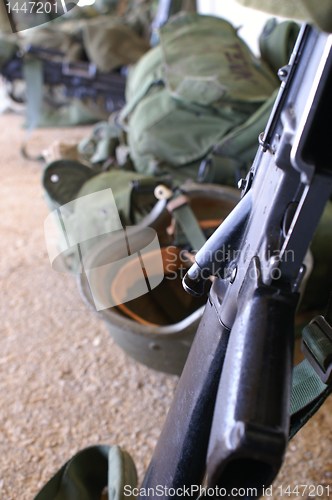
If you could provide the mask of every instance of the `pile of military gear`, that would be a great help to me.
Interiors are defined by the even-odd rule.
[[[256,151],[258,135],[264,129],[274,101],[276,86],[275,69],[287,63],[290,50],[297,32],[297,24],[269,22],[261,38],[261,50],[266,63],[254,57],[229,23],[209,16],[186,15],[176,18],[160,30],[160,44],[143,56],[129,75],[126,92],[126,104],[119,114],[96,127],[91,137],[84,140],[76,150],[76,156],[50,163],[44,171],[43,183],[51,210],[64,235],[59,248],[51,257],[55,268],[68,268],[79,274],[79,281],[85,299],[108,322],[111,335],[130,355],[151,367],[171,373],[180,373],[192,342],[204,302],[184,295],[181,286],[182,273],[192,263],[194,255],[238,201],[238,194],[232,187],[247,168]],[[136,469],[128,456],[117,447],[93,447],[76,455],[48,484],[37,498],[41,500],[55,497],[70,485],[73,491],[82,491],[89,498],[92,483],[101,489],[109,468],[109,485],[111,498],[122,498],[124,484],[136,485]],[[328,203],[311,246],[314,266],[302,298],[302,311],[324,307],[331,284],[331,260],[324,253],[322,243],[331,236],[331,203]],[[317,400],[317,377],[303,372],[294,370],[293,386],[291,438],[317,409],[330,391],[322,382],[318,388],[322,393]],[[216,387],[220,372],[211,362],[223,347],[219,337],[217,354],[206,348],[208,369],[199,367],[183,382],[192,388],[196,383]],[[167,439],[171,446],[190,442],[189,454],[194,455],[198,444],[192,440],[200,424],[193,417],[186,429],[187,415],[183,415],[184,425],[178,418],[176,439]],[[196,394],[206,396],[206,401],[198,398],[195,410],[198,415],[204,405],[210,408],[214,398],[199,386],[185,395],[180,404],[185,410],[195,403]],[[240,446],[242,433],[249,431],[251,440],[265,430],[264,425],[242,427],[233,443]],[[82,478],[97,476],[93,481],[76,484],[75,469],[83,471]],[[268,434],[267,447],[276,448],[277,432]],[[252,466],[251,457],[239,455],[238,464]],[[254,354],[267,371],[265,356],[253,349]],[[99,465],[97,472],[94,466],[86,475],[84,467],[88,461]],[[279,420],[279,412],[265,411],[274,422]],[[253,403],[258,405],[268,391],[259,392]],[[229,248],[223,248],[221,258],[230,261]],[[226,328],[221,322],[213,330],[212,340],[218,337],[218,328]],[[277,364],[274,351],[270,346],[273,370]],[[265,462],[257,462],[254,471],[264,470]],[[264,459],[267,455],[263,439],[256,448],[263,448]],[[250,370],[242,370],[241,377],[252,377]],[[251,324],[253,344],[258,333]],[[258,320],[269,321],[266,311]],[[146,477],[154,479],[151,467]],[[273,377],[266,377],[268,383],[276,381]],[[239,293],[246,293],[247,287],[243,286]],[[290,229],[285,220],[283,231]],[[202,426],[211,425],[201,418]],[[307,256],[306,263],[309,268],[311,257]],[[246,183],[240,182],[241,189],[245,190]],[[229,476],[237,475],[228,468]],[[244,329],[244,321],[237,326]],[[281,299],[277,293],[273,300]],[[157,234],[159,247],[155,245]]]
[[[10,95],[14,100],[27,101],[27,125],[30,129],[38,126],[56,126],[95,122],[106,118],[113,111],[124,106],[124,92],[127,66],[135,63],[150,47],[146,26],[142,22],[142,12],[147,13],[148,2],[141,3],[136,8],[132,6],[122,15],[116,15],[115,8],[111,13],[85,18],[76,18],[71,12],[54,20],[46,26],[41,26],[25,33],[11,34],[0,34],[0,72],[9,84]],[[150,16],[146,16],[146,25],[150,22]],[[26,82],[22,89],[22,81]]]
[[[205,301],[193,300],[182,291],[181,278],[193,255],[237,203],[239,194],[234,188],[252,160],[257,147],[258,135],[264,128],[273,103],[278,82],[271,68],[286,62],[298,30],[296,23],[270,21],[261,36],[261,49],[265,56],[266,63],[254,57],[231,25],[222,19],[186,13],[175,18],[160,30],[160,44],[144,55],[130,73],[126,88],[127,103],[120,113],[112,114],[109,120],[96,125],[92,133],[61,159],[49,163],[44,172],[43,182],[50,208],[58,210],[57,223],[69,233],[71,244],[63,238],[53,256],[53,268],[68,269],[79,274],[80,288],[89,305],[97,309],[109,326],[111,335],[132,356],[154,368],[173,373],[180,373],[189,350]],[[165,277],[157,287],[140,296],[129,295],[137,288],[141,274],[141,264],[134,255],[146,247],[141,229],[151,227],[158,234]],[[121,229],[129,226],[137,226],[131,230],[133,260],[112,272],[106,269],[106,262],[119,262],[124,259]],[[312,308],[315,302],[308,295],[303,302]],[[112,194],[115,205],[110,204]],[[147,260],[151,256],[147,248]]]

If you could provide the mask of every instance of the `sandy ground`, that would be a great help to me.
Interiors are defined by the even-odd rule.
[[[1,115],[0,120],[1,181],[0,186],[0,278],[1,290],[0,317],[0,498],[6,500],[31,500],[42,485],[70,456],[83,447],[99,443],[109,444],[117,443],[132,454],[141,478],[147,465],[171,400],[177,378],[152,371],[129,358],[113,342],[104,323],[82,303],[74,279],[70,276],[52,271],[48,259],[43,236],[43,222],[48,213],[40,184],[41,168],[39,164],[23,160],[20,156],[19,147],[25,136],[22,126],[23,120],[19,115]],[[272,498],[280,498],[278,485],[314,484],[331,485],[332,496],[332,397],[290,444],[285,463],[277,480]],[[89,129],[78,128],[70,130],[44,130],[34,132],[30,146],[37,152],[55,139],[83,137]],[[318,498],[329,498],[326,493]]]

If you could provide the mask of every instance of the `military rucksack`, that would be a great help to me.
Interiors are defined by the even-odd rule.
[[[274,100],[271,96],[278,84],[277,78],[264,62],[255,57],[230,23],[220,18],[195,14],[179,14],[160,29],[160,44],[144,55],[129,74],[126,89],[126,105],[120,114],[120,121],[126,131],[131,157],[137,170],[150,175],[159,175],[167,172],[179,179],[191,178],[224,183],[234,183],[234,169],[245,166],[252,158],[257,146],[257,137],[264,127]],[[204,159],[206,168],[199,166]],[[210,162],[206,161],[211,155]]]

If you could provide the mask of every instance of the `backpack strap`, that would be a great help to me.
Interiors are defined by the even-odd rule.
[[[198,182],[216,182],[222,184],[229,184],[233,185],[237,178],[237,173],[246,173],[248,164],[250,163],[257,149],[260,133],[264,130],[274,104],[278,91],[276,90],[267,101],[262,104],[255,113],[248,118],[244,123],[227,133],[222,139],[212,150],[206,158],[202,161],[198,171]]]
[[[258,138],[260,133],[264,130],[269,117],[279,89],[277,89],[244,123],[227,133],[222,139],[213,149],[209,155],[202,162],[199,170],[198,177],[198,182],[208,182],[229,183],[231,178],[238,172],[246,169],[247,163],[251,161],[257,149]],[[286,21],[279,24],[276,19],[272,18],[267,22],[259,39],[260,47],[262,58],[273,70],[276,74],[280,67],[287,64],[299,30],[298,24],[292,21]]]
[[[194,251],[198,251],[203,246],[206,241],[206,238],[189,204],[189,199],[180,189],[176,188],[173,191],[166,186],[162,185],[157,186],[155,190],[155,195],[158,200],[167,199],[167,210],[171,213],[179,227],[183,233],[187,241],[191,246]]]
[[[125,131],[128,130],[127,119],[131,112],[135,109],[137,105],[143,98],[153,86],[164,86],[164,81],[160,77],[156,76],[153,78],[146,80],[139,90],[135,94],[135,96],[126,103],[119,113],[118,118],[118,122],[122,127]]]

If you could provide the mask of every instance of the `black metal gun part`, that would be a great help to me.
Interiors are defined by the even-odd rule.
[[[10,82],[24,79],[24,75],[23,71],[24,61],[32,57],[42,62],[43,80],[45,84],[52,86],[63,86],[65,90],[65,95],[69,97],[75,97],[79,99],[89,98],[96,99],[100,96],[105,97],[105,108],[108,113],[121,109],[125,103],[125,90],[126,78],[125,74],[118,71],[113,71],[109,73],[103,73],[97,70],[96,66],[91,63],[83,61],[78,61],[72,62],[66,61],[63,53],[51,49],[47,49],[30,45],[25,48],[24,52],[19,52],[0,69],[1,74]]]
[[[246,498],[258,498],[277,474],[283,459],[288,439],[294,320],[301,281],[305,272],[303,261],[322,213],[332,191],[331,153],[328,139],[332,131],[331,119],[332,36],[305,25],[301,32],[289,65],[281,71],[282,85],[252,167],[246,178],[240,203],[196,255],[196,262],[184,277],[184,286],[198,296],[204,292],[204,282],[214,275],[208,303],[176,392],[175,398],[143,484],[143,488],[156,488],[159,483],[166,488],[188,487],[202,483],[206,473],[206,485],[226,488],[229,496],[234,498],[234,488],[253,488]],[[171,498],[166,494],[157,498]]]

